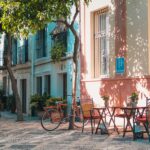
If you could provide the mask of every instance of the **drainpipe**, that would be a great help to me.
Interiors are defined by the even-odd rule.
[[[35,72],[34,66],[35,58],[35,42],[33,42],[33,39],[35,41],[34,38],[35,40],[35,35],[31,37],[31,42],[32,40],[31,44],[32,42],[31,49],[31,95],[33,95],[35,91],[34,90],[35,86],[34,82],[34,78],[35,74],[34,76]]]

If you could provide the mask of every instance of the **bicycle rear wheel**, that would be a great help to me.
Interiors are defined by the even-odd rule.
[[[61,122],[61,118],[60,113],[57,109],[50,109],[46,111],[45,111],[43,115],[42,114],[41,122],[41,126],[42,126],[44,130],[48,131],[52,131],[58,128]]]
[[[85,119],[83,119],[83,116],[81,112],[80,113],[79,115],[75,114],[74,126],[78,128],[82,128],[83,124],[84,121],[84,126],[86,126],[87,125],[89,120]]]

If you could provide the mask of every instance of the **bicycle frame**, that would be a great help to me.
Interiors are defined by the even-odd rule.
[[[45,111],[41,119],[41,125],[44,129],[48,131],[52,131],[56,129],[60,126],[60,124],[69,122],[69,121],[72,116],[75,120],[73,121],[73,125],[78,128],[81,128],[83,125],[83,121],[84,121],[84,126],[85,125],[89,122],[87,121],[89,120],[83,120],[82,116],[82,111],[80,110],[80,106],[74,105],[73,106],[74,112],[73,114],[69,113],[71,114],[65,114],[63,110],[63,107],[66,107],[67,110],[67,104],[64,104],[60,102],[55,103],[58,105],[54,106],[49,106],[44,108]],[[85,122],[86,121],[86,124]]]

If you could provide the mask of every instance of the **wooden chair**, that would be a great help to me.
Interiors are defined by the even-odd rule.
[[[83,133],[84,129],[85,124],[84,124],[86,120],[90,120],[91,124],[91,131],[93,135],[93,132],[94,128],[93,126],[93,122],[94,120],[94,125],[95,127],[95,121],[96,119],[100,119],[103,117],[101,116],[93,110],[94,103],[93,105],[93,99],[92,98],[88,98],[86,99],[80,99],[80,103],[83,117],[83,122],[82,131]]]
[[[148,136],[149,141],[150,143],[150,98],[146,98],[146,108],[147,106],[146,110],[146,114],[141,116],[137,116],[135,119],[136,123],[139,124],[141,123],[141,125],[142,123],[145,128],[145,130]]]

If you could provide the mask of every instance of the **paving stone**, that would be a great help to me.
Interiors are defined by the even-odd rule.
[[[36,147],[36,145],[13,145],[9,148],[11,148],[16,150],[17,149],[26,150]]]
[[[6,145],[1,145],[0,143],[0,147],[4,147]]]
[[[99,133],[95,135],[96,134],[91,134],[90,128],[86,128],[86,129],[83,134],[80,129],[71,130],[67,130],[68,127],[64,125],[57,129],[57,130],[50,132],[44,131],[40,124],[40,121],[36,120],[26,121],[20,123],[15,121],[15,117],[4,117],[2,112],[2,116],[0,119],[0,150],[12,150],[16,149],[21,150],[61,150],[114,150],[150,150],[150,143],[149,143],[147,138],[143,139],[138,139],[137,141],[133,141],[132,136],[133,135],[129,133],[128,132],[124,139],[120,133],[119,135],[115,132],[114,132],[110,135],[102,135]]]

